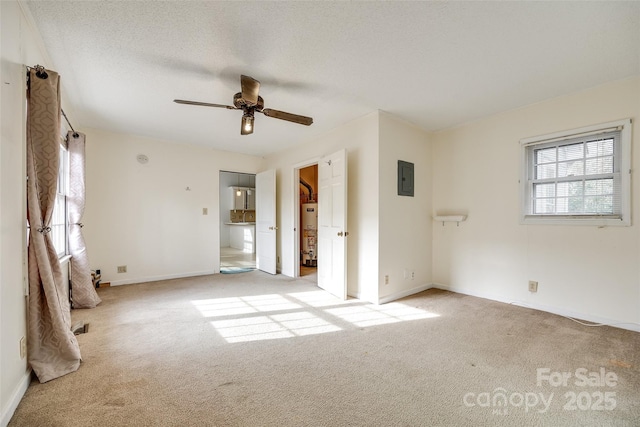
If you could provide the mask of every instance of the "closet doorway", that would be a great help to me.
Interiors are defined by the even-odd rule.
[[[226,171],[220,171],[219,181],[220,255],[220,273],[229,274],[253,271],[256,267],[256,231],[255,198],[256,194],[255,185],[255,174]]]
[[[296,239],[299,256],[295,275],[317,283],[318,249],[318,166],[316,163],[296,169],[296,175],[298,184],[297,203],[297,228]]]

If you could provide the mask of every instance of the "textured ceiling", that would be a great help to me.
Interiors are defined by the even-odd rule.
[[[221,2],[173,2],[27,1],[54,67],[61,75],[66,98],[71,105],[75,127],[92,127],[258,155],[273,153],[314,138],[373,110],[384,110],[432,132],[500,112],[640,73],[640,2]],[[240,111],[173,104],[175,98],[231,105],[234,92],[239,92],[241,72],[260,80],[265,106],[315,118],[310,128],[256,114],[255,134],[240,137]]]

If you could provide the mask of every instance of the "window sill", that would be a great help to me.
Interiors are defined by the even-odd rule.
[[[548,216],[526,216],[522,217],[520,223],[523,225],[552,225],[585,226],[595,226],[599,227],[612,226],[631,226],[630,220],[615,216],[606,217],[600,216]]]
[[[60,257],[59,258],[59,263],[62,264],[63,264],[70,261],[71,257],[72,259],[71,255],[67,254],[68,255],[64,255]]]

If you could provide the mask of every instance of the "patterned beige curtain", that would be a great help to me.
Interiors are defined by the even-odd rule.
[[[28,360],[41,383],[77,370],[81,360],[80,350],[76,339],[71,330],[70,307],[63,283],[61,268],[50,234],[50,227],[56,194],[59,160],[60,130],[60,111],[59,76],[55,71],[30,69],[27,93],[27,212],[30,229],[28,247],[28,270],[29,286],[28,321]]]
[[[68,206],[70,227],[69,232],[69,248],[71,256],[71,297],[73,308],[95,308],[101,301],[92,282],[90,269],[81,222],[84,211],[85,201],[85,135],[81,133],[70,131],[67,136],[67,147],[69,155],[69,185]]]

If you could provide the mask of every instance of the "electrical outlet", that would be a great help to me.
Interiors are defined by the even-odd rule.
[[[20,358],[23,359],[26,357],[27,353],[27,348],[26,337],[23,336],[20,340],[19,342],[20,348]]]
[[[414,280],[415,278],[415,273],[413,270],[411,273],[411,280]]]
[[[530,280],[528,286],[529,291],[533,293],[537,292],[538,287],[538,283],[539,282]]]
[[[387,285],[389,284],[389,275],[385,275],[384,278],[384,284]]]
[[[277,263],[279,266],[280,262],[280,258],[281,257],[277,256]]]
[[[117,269],[117,273],[126,273],[127,271],[127,266],[125,265],[121,266],[118,266]]]

